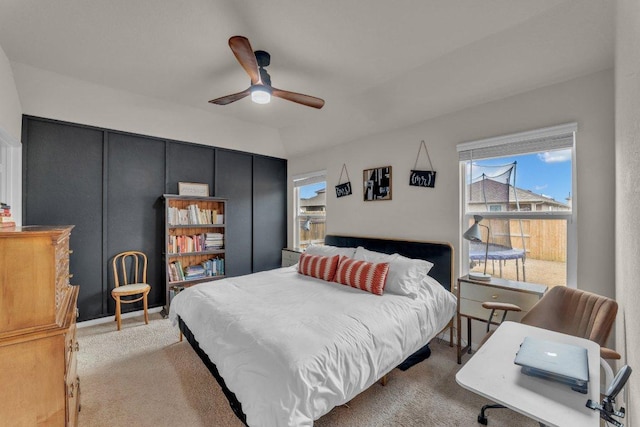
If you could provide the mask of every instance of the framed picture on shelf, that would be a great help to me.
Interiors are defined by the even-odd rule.
[[[387,200],[392,200],[392,167],[389,166],[370,169],[363,170],[363,179],[364,201]]]
[[[200,183],[182,182],[178,182],[178,194],[182,196],[186,196],[209,197],[209,184]]]

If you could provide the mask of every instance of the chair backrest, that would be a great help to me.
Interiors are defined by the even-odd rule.
[[[137,251],[125,251],[114,256],[112,263],[114,278],[114,283],[116,287],[133,283],[147,283],[147,258],[144,253]]]
[[[617,302],[610,298],[584,291],[563,286],[556,286],[547,292],[541,299],[522,319],[522,323],[588,339],[604,346],[614,323],[618,308]]]

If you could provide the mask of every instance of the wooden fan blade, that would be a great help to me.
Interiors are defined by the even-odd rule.
[[[272,87],[272,96],[315,108],[320,109],[324,106],[325,101],[319,98],[303,94],[282,90]]]
[[[219,105],[226,105],[241,99],[249,95],[250,93],[250,88],[247,88],[247,89],[241,92],[229,95],[214,99],[209,101],[209,103],[211,103]]]
[[[243,36],[234,36],[229,39],[229,45],[237,60],[247,73],[251,80],[251,84],[261,84],[261,79],[258,64],[253,50],[248,39]]]

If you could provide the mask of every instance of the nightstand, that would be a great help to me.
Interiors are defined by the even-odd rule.
[[[519,321],[544,294],[547,289],[546,285],[514,281],[492,277],[490,281],[472,280],[467,275],[458,279],[456,292],[457,298],[457,361],[460,365],[463,352],[471,353],[471,344],[472,334],[471,321],[475,320],[487,323],[490,311],[482,307],[483,302],[491,301],[515,304],[522,308],[522,312],[510,312],[505,320]],[[462,348],[461,333],[462,317],[467,319],[467,345]],[[491,324],[499,325],[501,314],[495,313],[496,321],[491,320]]]
[[[285,248],[286,249],[282,249],[282,256],[281,267],[288,267],[296,264],[299,260],[302,250]]]

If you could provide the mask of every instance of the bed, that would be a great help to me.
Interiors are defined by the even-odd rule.
[[[382,295],[299,273],[298,265],[197,285],[185,290],[172,299],[169,316],[173,324],[177,325],[220,384],[234,412],[243,423],[252,427],[267,426],[312,426],[314,421],[335,407],[347,402],[398,366],[404,369],[429,356],[428,342],[449,325],[456,309],[455,297],[451,294],[453,255],[451,246],[443,243],[415,242],[342,236],[326,236],[326,250],[355,250],[376,257],[380,254],[396,254],[411,259],[412,264],[424,259],[431,265],[428,276],[420,276],[421,284],[411,296],[392,292],[389,286]],[[392,283],[390,266],[387,283]],[[347,260],[339,255],[340,263]],[[393,260],[388,266],[398,265]]]

